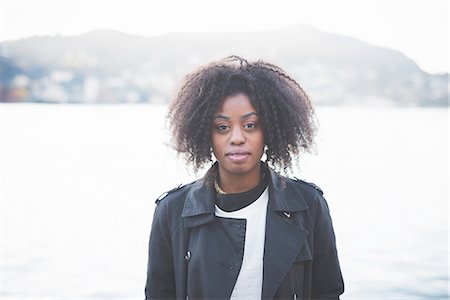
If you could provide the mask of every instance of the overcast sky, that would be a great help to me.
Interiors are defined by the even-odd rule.
[[[432,73],[449,72],[449,5],[448,0],[393,0],[379,1],[373,0],[341,1],[317,0],[313,1],[291,0],[270,1],[266,0],[163,0],[119,0],[27,0],[0,0],[0,41],[39,35],[70,35],[83,33],[95,29],[115,29],[130,33],[151,36],[172,32],[255,31],[280,28],[291,25],[303,23],[327,31],[356,37],[374,45],[396,49],[402,52],[417,62],[421,68]]]

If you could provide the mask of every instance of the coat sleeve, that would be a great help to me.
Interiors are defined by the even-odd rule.
[[[176,291],[174,269],[172,254],[171,236],[168,224],[168,208],[166,203],[159,203],[155,209],[150,236],[149,245],[147,276],[147,279],[145,289],[145,299],[176,299]]]
[[[312,268],[312,299],[339,299],[339,297],[344,291],[344,285],[339,263],[337,253],[335,236],[328,206],[326,201],[319,192],[317,196],[314,230],[314,250]]]

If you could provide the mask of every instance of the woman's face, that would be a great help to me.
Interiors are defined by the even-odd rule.
[[[260,168],[260,162],[264,149],[264,136],[260,120],[255,108],[251,103],[247,95],[240,93],[235,95],[224,98],[213,118],[211,134],[211,139],[213,152],[219,163],[219,168],[221,175],[252,175],[259,176]]]

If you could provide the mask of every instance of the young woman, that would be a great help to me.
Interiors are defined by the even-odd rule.
[[[335,238],[327,204],[320,189],[312,184],[280,175],[276,170],[286,173],[292,169],[293,159],[302,152],[311,148],[315,134],[314,112],[310,102],[302,88],[279,67],[262,61],[249,62],[239,57],[233,56],[204,67],[187,76],[185,82],[170,107],[168,117],[172,130],[175,149],[186,157],[187,162],[196,170],[208,163],[212,165],[203,178],[165,193],[157,201],[150,238],[147,280],[145,289],[146,299],[338,299],[344,289],[335,243]]]

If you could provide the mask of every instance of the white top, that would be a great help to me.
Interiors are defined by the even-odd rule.
[[[219,217],[239,219],[246,219],[246,227],[244,253],[242,265],[230,299],[261,299],[262,294],[263,262],[265,235],[266,219],[268,199],[268,188],[266,188],[259,198],[249,205],[236,211],[228,212],[221,210],[216,204],[215,209],[215,215]]]

